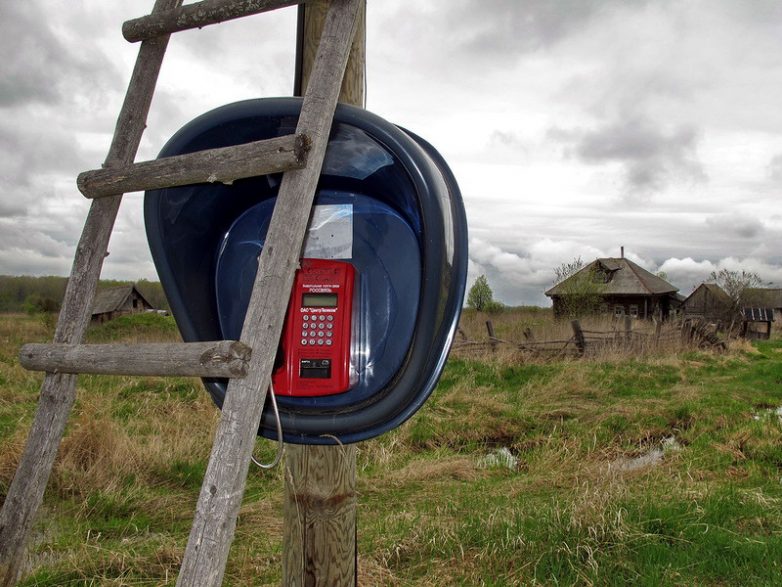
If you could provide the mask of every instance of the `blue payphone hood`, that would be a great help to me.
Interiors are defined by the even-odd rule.
[[[364,321],[369,323],[367,338],[373,367],[365,370],[359,383],[345,394],[315,398],[278,397],[286,442],[324,444],[354,442],[370,438],[401,424],[418,410],[433,390],[442,371],[460,315],[465,288],[467,268],[467,227],[461,196],[453,174],[437,151],[423,139],[360,108],[338,105],[314,205],[349,205],[353,211],[354,263],[364,279]],[[231,185],[199,184],[146,192],[145,218],[149,243],[158,272],[184,341],[236,338],[237,330],[222,308],[246,296],[247,279],[239,269],[247,260],[225,252],[232,242],[245,242],[244,233],[257,235],[255,246],[262,247],[266,228],[276,198],[280,174],[238,180]],[[247,100],[218,108],[189,122],[165,145],[160,157],[239,144],[294,132],[302,102],[297,98]],[[227,389],[226,380],[206,379],[204,384],[217,405],[221,406]],[[272,439],[276,434],[272,413],[265,409],[259,432]]]

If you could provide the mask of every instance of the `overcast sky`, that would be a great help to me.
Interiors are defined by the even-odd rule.
[[[554,267],[580,256],[586,263],[599,256],[617,256],[623,244],[626,255],[651,271],[662,271],[686,295],[714,269],[747,269],[782,287],[782,3],[775,0],[630,1],[608,0],[433,0],[425,2],[368,1],[367,53],[368,109],[423,136],[440,150],[454,171],[463,192],[470,229],[470,281],[485,273],[498,299],[508,304],[548,304],[542,292],[552,285]],[[138,47],[122,40],[121,22],[150,12],[153,0],[26,0],[0,3],[0,274],[67,275],[89,204],[75,187],[75,175],[103,163]],[[291,94],[296,8],[173,35],[138,160],[152,159],[178,127],[207,110],[240,99]],[[104,277],[157,279],[144,234],[140,193],[125,196],[104,269]]]

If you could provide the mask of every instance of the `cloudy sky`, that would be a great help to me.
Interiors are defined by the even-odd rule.
[[[627,256],[651,271],[662,271],[685,295],[714,269],[747,269],[782,287],[782,3],[772,0],[432,0],[418,3],[368,0],[367,108],[425,137],[441,151],[454,170],[464,196],[470,230],[470,279],[486,274],[497,298],[508,304],[547,304],[542,292],[552,284],[553,268],[576,257],[618,256],[623,245]],[[67,275],[89,204],[74,187],[77,173],[102,165],[138,48],[121,39],[121,22],[149,12],[153,0],[29,0],[0,3],[0,274]],[[209,109],[238,99],[291,94],[296,8],[175,35],[169,47],[138,160],[152,159],[177,128]],[[140,193],[125,196],[104,269],[104,277],[156,279],[144,233]]]

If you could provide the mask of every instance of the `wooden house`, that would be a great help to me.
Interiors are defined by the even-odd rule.
[[[702,283],[682,302],[682,314],[685,319],[691,319],[702,320],[706,322],[728,325],[736,318],[736,307],[732,299],[719,285],[712,283]]]
[[[129,285],[103,289],[96,292],[92,308],[92,323],[101,323],[115,318],[120,315],[140,313],[153,309],[152,305],[143,296],[134,285]]]
[[[599,258],[544,293],[552,299],[555,316],[567,315],[573,296],[582,295],[577,292],[585,288],[579,286],[573,287],[573,283],[592,283],[591,294],[597,301],[597,310],[601,313],[607,313],[618,317],[628,315],[635,318],[646,319],[656,318],[665,319],[677,308],[680,302],[676,295],[677,288],[671,284],[622,256],[618,258]]]

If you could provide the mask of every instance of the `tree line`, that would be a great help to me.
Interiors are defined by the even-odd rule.
[[[58,276],[14,276],[0,275],[0,313],[26,312],[31,313],[59,311],[64,295],[67,282],[67,278]],[[160,283],[142,279],[137,281],[109,280],[100,280],[98,287],[100,289],[117,286],[135,284],[138,290],[155,309],[170,309],[167,300]]]

